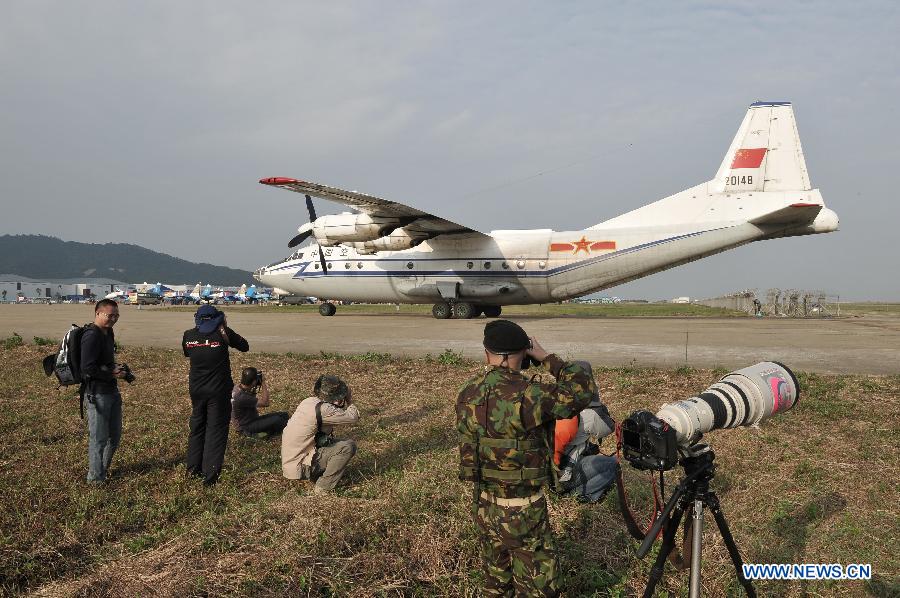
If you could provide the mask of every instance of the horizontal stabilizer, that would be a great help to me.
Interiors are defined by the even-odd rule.
[[[823,208],[822,204],[811,204],[797,203],[752,219],[749,222],[756,225],[776,225],[799,224],[812,222]]]

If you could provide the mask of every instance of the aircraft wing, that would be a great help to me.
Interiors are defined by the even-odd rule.
[[[342,204],[360,212],[374,216],[401,218],[411,220],[404,228],[408,231],[427,233],[431,236],[442,234],[472,234],[488,236],[481,232],[400,203],[353,191],[348,191],[322,184],[281,177],[263,178],[259,183],[285,189]]]

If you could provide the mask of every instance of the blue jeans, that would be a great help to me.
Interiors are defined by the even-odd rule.
[[[580,459],[576,465],[571,481],[565,487],[565,493],[578,496],[580,500],[588,502],[596,502],[602,499],[615,480],[618,469],[616,458],[603,455],[592,455]]]
[[[89,467],[86,481],[93,482],[104,482],[114,453],[119,446],[122,430],[122,400],[119,391],[113,393],[95,394],[89,393],[85,394],[85,403],[89,435],[88,452],[88,459]]]

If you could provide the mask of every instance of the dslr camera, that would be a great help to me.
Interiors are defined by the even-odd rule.
[[[258,370],[257,371],[256,377],[253,385],[260,388],[263,382],[263,372]]]
[[[714,430],[758,425],[774,415],[791,409],[799,399],[799,384],[792,371],[779,362],[762,362],[728,374],[695,397],[663,405],[656,414],[643,410],[634,412],[622,422],[622,454],[633,467],[646,470],[669,471],[678,464],[679,457],[694,456],[694,448],[704,433]]]
[[[128,384],[132,384],[136,378],[132,372],[127,364],[115,364],[115,367],[124,372],[123,378]]]

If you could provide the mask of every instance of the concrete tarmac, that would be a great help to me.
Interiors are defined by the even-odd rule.
[[[547,349],[568,358],[586,359],[596,366],[677,366],[739,368],[764,360],[777,360],[797,370],[825,373],[900,374],[900,317],[862,317],[826,320],[773,318],[599,318],[564,316],[548,317],[510,317],[519,323]],[[322,351],[351,354],[368,352],[389,353],[396,356],[438,355],[447,348],[476,359],[484,356],[480,346],[485,319],[439,321],[426,314],[340,314],[340,307],[337,316],[326,318],[315,313],[228,311],[228,324],[249,340],[252,351],[310,353]],[[116,327],[117,340],[127,346],[149,346],[179,349],[183,331],[193,325],[193,312],[157,307],[121,306],[122,317]],[[61,338],[70,323],[84,323],[93,320],[93,305],[24,305],[0,304],[0,339],[17,332],[29,343],[34,336]]]

